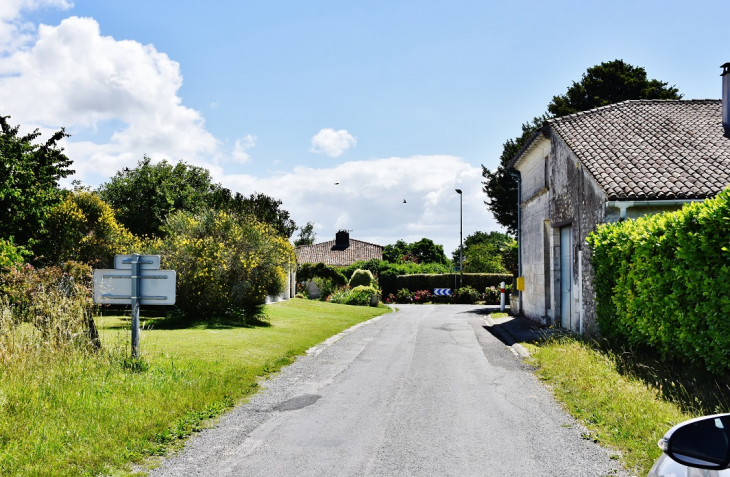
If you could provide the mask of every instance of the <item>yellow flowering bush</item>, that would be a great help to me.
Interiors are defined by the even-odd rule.
[[[236,310],[263,303],[267,297],[280,294],[286,286],[288,270],[295,264],[295,252],[289,241],[282,237],[270,226],[247,216],[240,217],[223,211],[209,211],[199,214],[179,211],[169,216],[164,226],[165,238],[152,242],[152,249],[161,255],[165,267],[178,272],[177,307],[191,319],[205,319],[220,315],[230,309]]]
[[[113,267],[114,255],[138,251],[141,245],[140,241],[115,219],[113,209],[96,194],[88,191],[78,191],[67,195],[65,199],[51,210],[48,219],[49,240],[45,240],[45,246],[41,249],[44,263],[56,264],[71,260],[87,263],[97,268]]]

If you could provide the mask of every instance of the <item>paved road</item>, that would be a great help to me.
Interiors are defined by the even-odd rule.
[[[371,320],[325,342],[265,383],[266,390],[225,416],[216,427],[198,434],[185,449],[152,472],[153,476],[219,475],[226,476],[577,476],[627,475],[605,449],[582,437],[585,430],[566,414],[521,361],[483,326],[483,306],[402,306],[400,311]]]

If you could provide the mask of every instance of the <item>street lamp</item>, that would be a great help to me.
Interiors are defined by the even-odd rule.
[[[460,198],[460,249],[459,260],[460,282],[460,287],[463,287],[463,228],[462,223],[463,225],[463,197],[461,189],[454,189],[459,194]]]

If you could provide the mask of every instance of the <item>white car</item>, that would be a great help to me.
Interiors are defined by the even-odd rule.
[[[658,443],[664,454],[655,462],[647,477],[730,477],[730,414],[718,414],[689,420],[679,424],[670,429]]]

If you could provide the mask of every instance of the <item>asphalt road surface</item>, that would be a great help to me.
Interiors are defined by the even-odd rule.
[[[628,476],[611,452],[584,438],[586,430],[569,417],[516,355],[484,327],[484,307],[464,305],[438,306],[410,306],[357,326],[310,350],[308,354],[262,385],[266,389],[222,418],[216,427],[198,433],[182,451],[167,460],[150,474],[154,476],[483,476]]]

